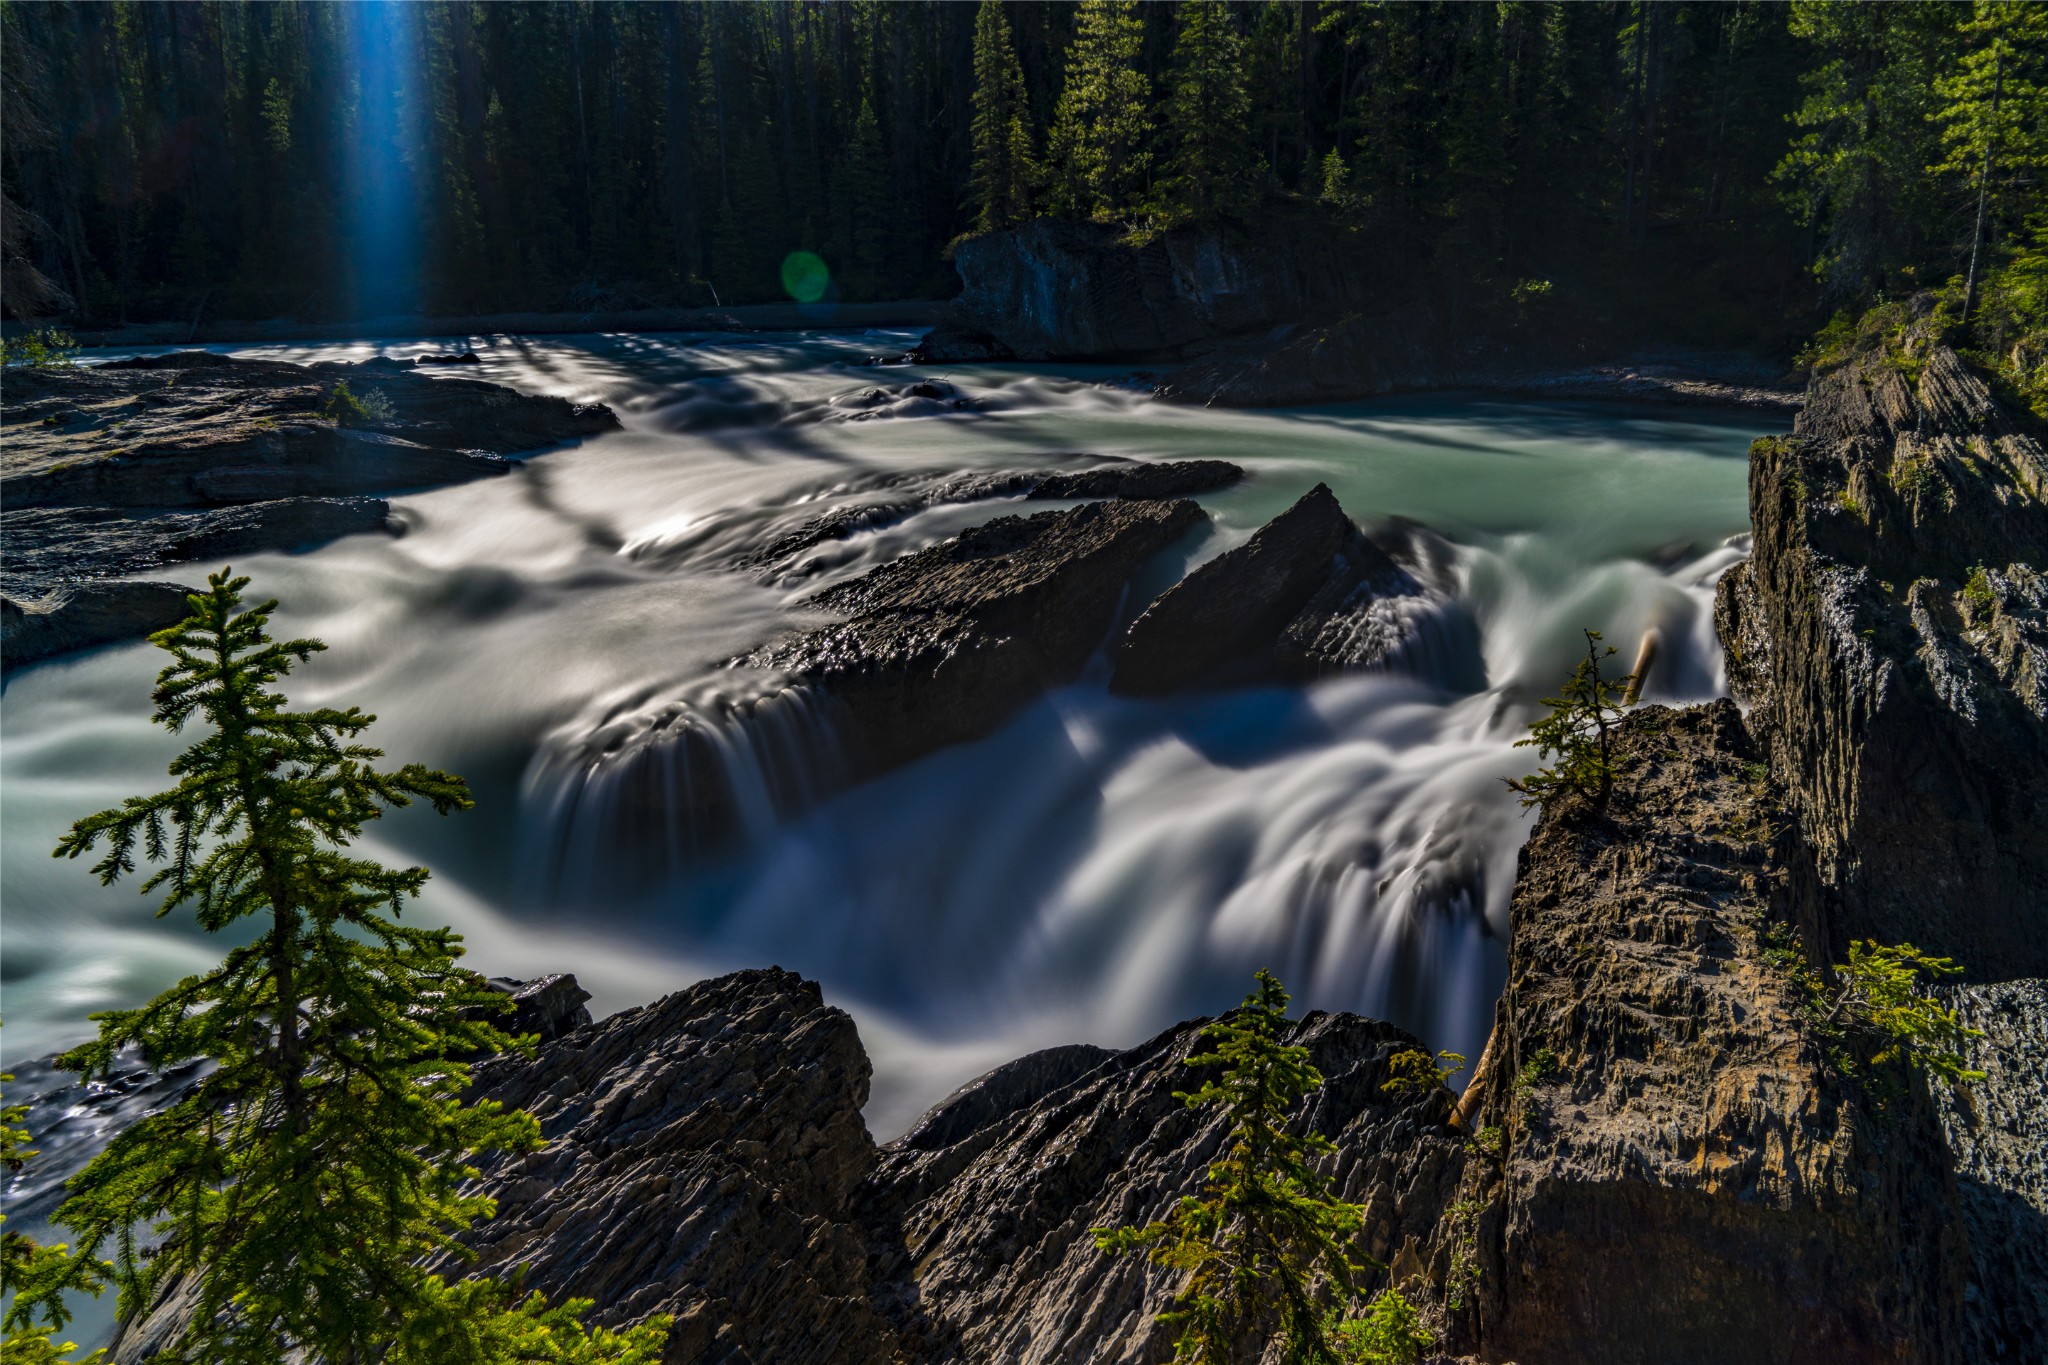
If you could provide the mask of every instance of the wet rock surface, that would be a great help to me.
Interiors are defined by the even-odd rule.
[[[1633,714],[1619,732],[1620,778],[1606,814],[1563,802],[1540,821],[1523,853],[1513,901],[1514,941],[1478,1118],[1480,1148],[1500,1154],[1471,1168],[1483,1260],[1475,1328],[1486,1358],[1531,1362],[1936,1361],[1960,1359],[1966,1238],[1938,1124],[1922,1091],[1881,1108],[1829,1065],[1805,1021],[1791,972],[1765,954],[1767,924],[1798,924],[1813,893],[1793,824],[1759,776],[1758,752],[1731,702],[1679,711],[1654,706]]]
[[[177,623],[188,614],[187,588],[174,583],[107,581],[63,584],[39,596],[0,596],[0,670],[8,671],[77,650],[143,637]]]
[[[1976,981],[2048,975],[2048,578],[2048,460],[2039,431],[2002,410],[1984,384],[1947,347],[1924,342],[1900,356],[1865,354],[1817,377],[1792,437],[1758,442],[1750,457],[1754,556],[1723,578],[1715,610],[1735,695],[1754,706],[1753,723],[1807,830],[1830,902],[1831,952],[1839,958],[1850,938],[1908,941],[1962,963]]]
[[[76,583],[267,550],[291,549],[388,526],[388,506],[371,494],[464,481],[506,472],[506,455],[614,429],[613,413],[471,380],[425,378],[408,363],[385,360],[305,366],[192,351],[71,368],[9,370],[0,421],[5,433],[0,485],[7,558],[0,579],[8,604],[10,668],[72,649],[142,634],[163,624],[155,596],[134,587],[99,587],[80,595]],[[337,386],[345,383],[358,407],[341,426],[334,417]],[[37,602],[62,587],[73,604],[54,616]]]
[[[996,520],[815,596],[810,603],[843,619],[762,649],[742,662],[786,676],[829,697],[846,715],[865,767],[886,768],[941,746],[989,732],[1028,698],[1074,679],[1109,631],[1127,582],[1143,563],[1207,517],[1194,502],[1127,500]]]

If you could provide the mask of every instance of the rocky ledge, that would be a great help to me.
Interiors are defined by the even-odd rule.
[[[503,474],[507,456],[617,428],[610,409],[529,395],[482,381],[428,377],[389,359],[305,366],[192,351],[81,367],[9,370],[0,419],[6,437],[0,461],[0,529],[8,541],[0,604],[6,631],[4,665],[10,669],[77,648],[144,635],[183,616],[183,588],[127,579],[190,560],[215,562],[257,551],[296,548],[388,525],[389,507],[376,495]]]

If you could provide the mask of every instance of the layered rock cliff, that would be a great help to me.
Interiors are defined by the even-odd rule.
[[[1831,952],[1857,937],[1909,942],[1959,961],[1976,981],[2048,976],[2048,503],[2048,458],[2040,433],[2007,413],[1951,349],[1916,335],[1876,345],[1817,378],[1791,437],[1757,443],[1750,460],[1754,555],[1722,580],[1716,611],[1735,695],[1753,707],[1752,722],[1812,844],[1826,895]]]

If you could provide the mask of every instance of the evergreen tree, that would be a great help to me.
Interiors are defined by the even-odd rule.
[[[970,185],[975,231],[986,232],[1019,223],[1031,215],[1031,186],[1034,178],[1027,90],[1013,44],[1003,0],[981,0],[974,35],[974,91],[971,127],[972,168]]]
[[[1227,6],[1219,0],[1182,0],[1166,100],[1166,125],[1171,144],[1162,194],[1169,217],[1190,218],[1244,211],[1256,202],[1263,168],[1251,137],[1244,45]]]
[[[1233,1365],[1277,1323],[1285,1361],[1307,1365],[1344,1359],[1343,1337],[1331,1309],[1350,1298],[1357,1266],[1348,1250],[1362,1223],[1363,1207],[1336,1199],[1314,1163],[1336,1149],[1322,1134],[1293,1132],[1291,1118],[1303,1097],[1323,1083],[1305,1048],[1283,1042],[1289,996],[1271,973],[1259,971],[1256,990],[1235,1010],[1202,1030],[1215,1049],[1188,1059],[1189,1066],[1216,1068],[1218,1074],[1193,1092],[1176,1095],[1189,1107],[1220,1109],[1230,1129],[1230,1147],[1207,1174],[1201,1196],[1184,1196],[1166,1219],[1137,1227],[1094,1229],[1098,1247],[1115,1255],[1144,1249],[1155,1263],[1188,1273],[1185,1285],[1161,1321],[1179,1327],[1175,1360],[1186,1365]]]
[[[216,1066],[178,1102],[126,1129],[74,1179],[56,1221],[78,1233],[81,1269],[111,1246],[122,1314],[143,1312],[173,1278],[190,1277],[198,1289],[179,1358],[237,1365],[271,1365],[297,1349],[322,1365],[377,1361],[654,1360],[665,1322],[620,1337],[585,1337],[571,1304],[552,1310],[535,1296],[515,1305],[496,1285],[448,1285],[421,1267],[428,1255],[459,1251],[451,1235],[493,1212],[492,1200],[464,1189],[476,1152],[533,1150],[541,1141],[533,1119],[489,1102],[464,1104],[469,1067],[453,1059],[520,1045],[478,1014],[503,1002],[458,964],[459,936],[398,921],[428,876],[425,868],[390,869],[346,851],[383,809],[423,800],[444,814],[472,804],[461,779],[415,764],[380,772],[380,751],[355,741],[374,719],[355,708],[289,711],[273,684],[324,646],[313,640],[273,641],[266,628],[274,602],[240,611],[243,580],[221,573],[190,599],[192,616],[151,638],[174,658],[157,678],[155,720],[176,732],[197,719],[212,728],[171,763],[177,786],[79,820],[55,854],[73,859],[104,846],[93,869],[106,884],[134,870],[137,851],[161,866],[141,888],[167,892],[159,915],[188,905],[208,932],[258,924],[255,939],[141,1007],[99,1014],[100,1036],[59,1059],[88,1078],[106,1075],[129,1046],[158,1068],[206,1058]],[[146,1253],[139,1235],[151,1223],[166,1239]],[[37,1289],[44,1304],[64,1285],[56,1276]]]
[[[1143,44],[1143,25],[1136,0],[1079,0],[1077,32],[1068,55],[1065,86],[1057,103],[1048,154],[1055,167],[1054,202],[1060,211],[1107,221],[1129,214],[1142,204],[1149,180],[1151,124],[1149,80],[1137,66]]]
[[[1932,217],[1924,168],[1938,155],[1932,124],[1934,82],[1955,50],[1959,7],[1936,0],[1900,0],[1890,3],[1795,0],[1790,10],[1791,33],[1813,45],[1819,61],[1801,76],[1806,96],[1795,117],[1802,133],[1779,166],[1776,176],[1791,187],[1790,205],[1797,216],[1825,233],[1815,270],[1831,293],[1854,297],[1874,292],[1920,254],[1919,232]]]
[[[1961,28],[1974,44],[1935,86],[1943,103],[1934,113],[1947,156],[1929,169],[1935,174],[1953,176],[1969,187],[1974,203],[1962,317],[1967,321],[1974,312],[1986,259],[1987,233],[2025,206],[2041,203],[2038,175],[2048,171],[2048,8],[2005,0],[1978,0],[1972,20]]]
[[[1602,671],[1603,661],[1617,653],[1612,647],[1600,651],[1601,632],[1584,630],[1588,649],[1559,695],[1541,700],[1551,713],[1532,724],[1530,736],[1518,741],[1516,747],[1536,747],[1540,758],[1557,757],[1555,765],[1521,779],[1506,779],[1508,787],[1522,795],[1524,807],[1541,805],[1547,809],[1552,801],[1572,793],[1603,807],[1611,795],[1615,768],[1612,756],[1612,730],[1620,718],[1633,676],[1608,679]]]

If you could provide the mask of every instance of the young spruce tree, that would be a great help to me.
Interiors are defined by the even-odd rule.
[[[1032,211],[1033,166],[1028,100],[1022,69],[1016,54],[1003,0],[982,0],[976,19],[973,54],[975,81],[970,129],[972,160],[971,187],[975,231],[988,232],[1027,220]]]
[[[1612,648],[1600,651],[1601,632],[1585,629],[1588,657],[1577,665],[1559,696],[1541,699],[1551,713],[1533,724],[1529,736],[1517,742],[1516,747],[1536,747],[1541,758],[1557,757],[1554,765],[1521,779],[1505,779],[1508,786],[1522,796],[1522,806],[1545,806],[1564,794],[1576,794],[1603,808],[1611,795],[1615,770],[1610,735],[1624,708],[1621,702],[1633,680],[1632,674],[1609,680],[1602,672],[1603,661],[1617,652]]]
[[[1184,0],[1178,10],[1178,28],[1166,98],[1166,125],[1172,143],[1161,193],[1169,218],[1201,218],[1217,213],[1242,212],[1258,199],[1262,163],[1251,141],[1251,103],[1246,84],[1247,53],[1228,6],[1219,0]]]
[[[1143,43],[1143,24],[1136,0],[1079,0],[1077,32],[1069,51],[1064,87],[1056,105],[1048,155],[1055,168],[1054,193],[1058,210],[1108,222],[1141,207],[1149,181],[1152,126],[1149,80],[1138,65]]]
[[[1323,1083],[1305,1048],[1283,1042],[1289,994],[1263,969],[1242,1007],[1203,1029],[1215,1050],[1189,1058],[1188,1065],[1218,1069],[1215,1078],[1178,1097],[1190,1108],[1221,1108],[1231,1128],[1230,1147],[1208,1171],[1201,1197],[1184,1196],[1166,1219],[1138,1227],[1094,1229],[1098,1247],[1115,1255],[1144,1249],[1158,1265],[1188,1272],[1186,1284],[1161,1322],[1179,1326],[1175,1359],[1180,1365],[1234,1365],[1276,1325],[1288,1365],[1337,1365],[1351,1361],[1409,1361],[1434,1338],[1413,1321],[1414,1311],[1396,1289],[1385,1290],[1357,1323],[1340,1323],[1337,1310],[1352,1298],[1357,1265],[1348,1250],[1362,1225],[1363,1207],[1336,1199],[1314,1162],[1336,1150],[1324,1135],[1291,1131],[1291,1116],[1303,1097]]]
[[[242,580],[221,572],[191,598],[192,616],[151,638],[174,657],[158,678],[155,719],[174,732],[197,720],[209,730],[170,765],[176,787],[79,820],[54,852],[64,858],[102,849],[93,869],[107,884],[134,870],[137,852],[160,864],[141,889],[167,893],[159,915],[187,906],[209,932],[255,925],[254,939],[141,1007],[101,1014],[99,1037],[59,1060],[87,1077],[106,1074],[129,1045],[157,1068],[205,1058],[215,1067],[177,1103],[124,1131],[74,1179],[56,1221],[77,1233],[80,1267],[111,1248],[123,1316],[146,1310],[174,1278],[197,1288],[177,1358],[217,1365],[274,1365],[295,1350],[320,1365],[414,1362],[465,1365],[518,1361],[653,1365],[667,1330],[660,1320],[621,1335],[581,1327],[582,1302],[552,1307],[486,1280],[450,1285],[422,1267],[426,1257],[457,1250],[451,1235],[495,1211],[490,1199],[463,1189],[477,1152],[533,1150],[541,1141],[533,1118],[490,1102],[464,1103],[469,1068],[454,1059],[521,1044],[479,1016],[501,1000],[458,964],[460,939],[449,930],[400,923],[399,913],[428,877],[425,868],[390,869],[346,850],[384,809],[423,800],[444,814],[472,804],[461,779],[415,764],[380,772],[381,751],[355,742],[374,719],[355,708],[290,711],[274,683],[324,646],[313,640],[274,641],[266,629],[274,601],[241,611]],[[143,1247],[151,1225],[164,1239],[154,1252]],[[45,1303],[63,1285],[38,1286]]]

